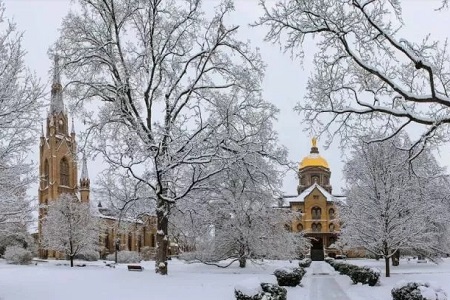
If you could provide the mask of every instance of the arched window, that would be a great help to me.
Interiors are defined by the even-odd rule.
[[[329,230],[330,232],[334,232],[335,230],[335,226],[332,222],[329,226]]]
[[[63,158],[60,163],[60,185],[67,186],[69,186],[69,165],[66,158]]]
[[[322,227],[321,223],[318,223],[317,226],[317,232],[321,232],[322,231]]]
[[[317,207],[313,207],[311,211],[312,219],[321,219],[321,208]]]
[[[329,215],[330,219],[334,219],[335,217],[335,210],[332,208],[330,208],[329,211]]]
[[[321,223],[313,223],[311,228],[312,230],[312,232],[320,232],[322,231],[322,227]]]
[[[297,231],[299,232],[303,231],[303,226],[300,222],[297,226]]]
[[[47,187],[49,184],[49,164],[47,159],[45,159],[44,166],[44,172],[43,177],[44,187]]]

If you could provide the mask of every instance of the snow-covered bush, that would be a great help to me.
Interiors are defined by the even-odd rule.
[[[299,267],[306,268],[310,266],[312,262],[313,261],[309,258],[306,258],[300,261],[299,262]]]
[[[347,263],[342,262],[338,262],[333,259],[327,259],[326,261],[337,271],[342,275],[348,275],[356,285],[358,283],[367,284],[370,286],[374,286],[378,283],[381,274],[380,270],[374,268],[366,267],[361,267]]]
[[[370,286],[375,286],[379,281],[380,276],[381,274],[380,270],[374,268],[364,267],[355,267],[357,268],[353,268],[348,276],[350,277],[354,284],[360,283],[364,284],[368,284]]]
[[[330,264],[332,264],[333,263],[335,259],[331,257],[326,257],[325,256],[324,261]]]
[[[394,300],[446,300],[448,299],[446,294],[440,287],[435,285],[428,282],[413,282],[399,281],[396,285],[391,291],[392,296]]]
[[[139,263],[141,260],[139,253],[135,251],[121,251],[117,253],[117,263]],[[115,254],[113,253],[111,254],[109,254],[106,259],[109,260],[114,261],[115,259]]]
[[[93,251],[87,251],[77,254],[74,258],[76,259],[88,261],[96,261],[100,259],[100,255],[98,251],[91,250]]]
[[[276,276],[278,284],[281,286],[296,286],[300,284],[301,280],[305,274],[306,272],[303,268],[299,267],[300,268],[291,268],[293,269],[286,268],[278,269],[274,271],[274,275]]]
[[[28,264],[32,261],[32,256],[31,251],[28,250],[18,246],[7,246],[4,255],[4,257],[8,263],[13,264]]]
[[[243,281],[235,286],[235,296],[237,300],[286,300],[287,295],[287,291],[286,289],[275,284],[266,283],[262,283],[256,278],[250,278]]]
[[[336,262],[334,260],[331,264],[334,268],[337,271],[342,275],[347,275],[349,276],[355,271],[360,267],[346,263],[340,262]]]
[[[261,298],[261,299],[268,300],[286,300],[287,298],[287,291],[286,289],[275,284],[267,283],[261,283],[261,286],[264,292]]]

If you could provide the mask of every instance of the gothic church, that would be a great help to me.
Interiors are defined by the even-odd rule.
[[[46,211],[45,206],[53,201],[57,201],[60,195],[66,193],[76,195],[80,202],[90,203],[90,180],[88,174],[87,162],[84,156],[82,160],[81,174],[78,182],[78,168],[76,136],[73,119],[69,130],[69,118],[64,106],[63,97],[63,89],[61,83],[58,59],[56,56],[53,77],[53,83],[51,87],[51,100],[46,122],[45,131],[42,127],[39,148],[39,172],[40,178],[38,194],[39,206],[38,237],[40,241],[42,232],[42,222],[45,217]],[[113,212],[99,205],[96,216],[102,219],[105,230],[99,237],[100,255],[104,256],[117,250],[141,251],[144,247],[154,253],[155,243],[156,225],[154,216],[146,216],[139,220],[133,220],[121,219],[122,223],[128,223],[127,230],[118,228],[119,219]],[[44,258],[60,258],[57,253],[39,248],[39,257]]]

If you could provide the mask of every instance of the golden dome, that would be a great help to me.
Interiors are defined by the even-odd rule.
[[[299,169],[301,169],[307,167],[320,167],[329,168],[328,162],[321,156],[320,157],[319,152],[317,146],[317,139],[313,137],[312,141],[312,145],[310,154],[304,158],[303,159],[300,163],[299,165]]]

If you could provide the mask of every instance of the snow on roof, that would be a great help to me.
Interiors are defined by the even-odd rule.
[[[284,207],[289,207],[291,203],[296,202],[304,202],[305,198],[316,188],[323,194],[326,199],[326,201],[333,202],[343,201],[342,196],[338,196],[336,197],[332,195],[317,183],[315,183],[309,187],[300,194],[296,196],[284,196],[281,200],[281,206]]]

